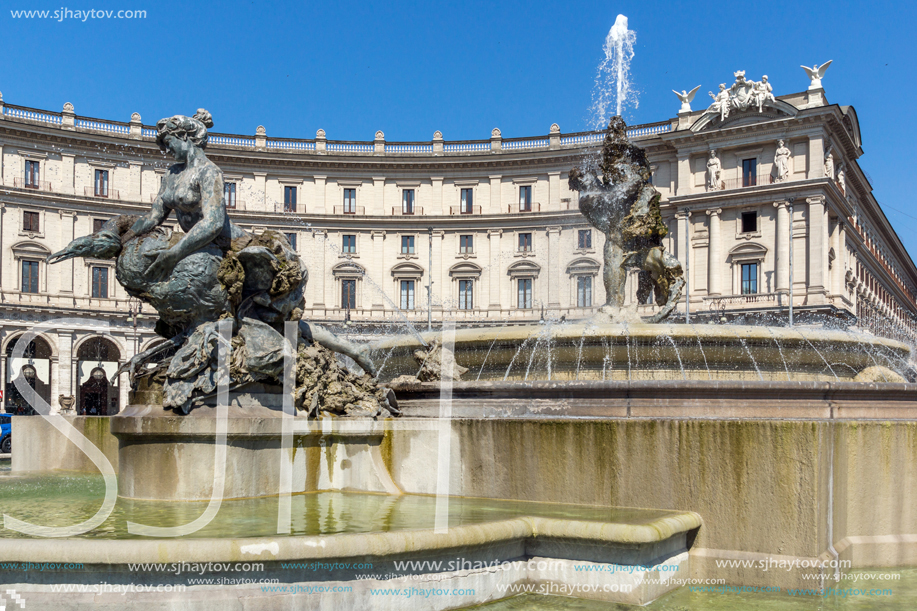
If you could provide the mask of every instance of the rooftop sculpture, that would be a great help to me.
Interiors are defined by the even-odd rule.
[[[116,277],[127,293],[151,305],[160,315],[155,331],[168,340],[132,358],[127,365],[133,387],[142,376],[162,384],[164,406],[188,413],[198,399],[214,394],[220,375],[217,367],[218,321],[229,318],[233,323],[230,363],[231,390],[254,383],[281,384],[284,354],[290,354],[283,335],[285,321],[298,321],[301,340],[294,346],[298,405],[313,412],[326,411],[350,415],[383,416],[397,412],[386,390],[377,386],[368,350],[341,339],[320,326],[302,321],[307,270],[284,235],[269,230],[254,236],[232,223],[225,209],[222,171],[204,155],[212,120],[208,111],[201,109],[192,117],[177,115],[157,122],[159,148],[171,153],[178,163],[170,167],[149,213],[143,216],[123,215],[109,220],[94,234],[73,240],[65,249],[48,257],[50,264],[76,257],[116,259]],[[362,377],[343,369],[327,350],[349,355],[367,374]],[[174,232],[161,226],[174,209],[183,233]],[[151,369],[144,364],[172,348],[177,352]]]
[[[671,254],[666,253],[662,240],[668,233],[659,209],[660,194],[650,185],[651,169],[643,149],[630,143],[626,134],[626,125],[621,117],[615,116],[610,121],[604,141],[601,158],[587,157],[581,166],[569,172],[569,187],[580,192],[579,208],[590,223],[605,234],[603,279],[606,293],[606,303],[602,309],[602,316],[616,322],[639,321],[635,306],[624,308],[626,274],[628,269],[639,269],[638,302],[645,303],[651,292],[661,309],[647,322],[658,322],[670,314],[680,299],[684,282],[681,265]]]

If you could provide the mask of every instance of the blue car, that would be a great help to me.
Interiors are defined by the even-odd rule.
[[[6,454],[11,452],[11,416],[7,415],[0,415],[0,454]]]

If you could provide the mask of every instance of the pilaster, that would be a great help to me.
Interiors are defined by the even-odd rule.
[[[372,296],[372,309],[385,309],[385,301],[386,285],[384,275],[384,241],[386,232],[382,230],[372,230],[371,234],[373,254],[373,263],[371,267],[373,272],[373,281],[376,285],[374,288]]]
[[[555,172],[548,172],[549,197],[546,203],[547,210],[553,211],[560,210],[560,198],[561,186],[560,179],[561,171]]]
[[[560,297],[564,292],[561,287],[561,265],[560,236],[562,229],[560,226],[547,228],[548,244],[548,272],[547,276],[548,282],[548,307],[560,307]]]
[[[74,265],[75,259],[70,259],[55,265],[57,273],[55,274],[59,280],[61,293],[69,293],[72,297],[74,286]],[[77,216],[75,212],[66,210],[59,210],[61,238],[60,244],[67,245],[74,239]]]
[[[773,203],[776,210],[775,251],[776,281],[775,290],[779,293],[788,293],[789,289],[789,228],[788,205],[786,201]]]
[[[690,163],[690,154],[680,152],[677,156],[677,178],[675,191],[677,196],[689,195],[692,191],[692,177]]]
[[[823,195],[807,198],[809,231],[807,256],[809,271],[809,279],[808,294],[816,294],[816,303],[823,303],[824,295],[826,291],[826,277],[828,266],[827,260],[828,256],[827,233],[825,209],[825,201]]]
[[[492,310],[501,310],[500,281],[502,273],[500,262],[500,242],[503,230],[498,229],[488,230],[489,246],[489,264],[488,268],[489,284],[489,304],[488,308]]]
[[[431,211],[431,215],[447,215],[448,211],[444,209],[443,194],[443,177],[439,176],[433,176],[431,179],[432,188]]]
[[[720,219],[721,209],[706,210],[709,219],[708,260],[708,274],[707,291],[708,295],[721,295],[721,244]]]

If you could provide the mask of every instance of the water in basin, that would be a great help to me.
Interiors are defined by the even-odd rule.
[[[434,528],[437,497],[418,495],[391,496],[380,494],[340,492],[320,492],[292,496],[292,535],[328,535],[342,533],[362,533]],[[105,493],[102,476],[73,473],[22,474],[0,471],[0,505],[3,514],[39,525],[62,526],[76,524],[94,515],[101,505]],[[451,497],[449,504],[449,526],[454,527],[530,516],[634,524],[644,524],[678,512],[659,510],[634,509]],[[176,526],[191,522],[202,514],[207,506],[207,502],[169,502],[141,501],[119,498],[112,514],[100,527],[81,537],[111,539],[136,538],[127,532],[126,521],[159,526]],[[223,502],[215,519],[207,526],[190,536],[197,538],[224,538],[277,536],[278,498],[258,498]],[[25,535],[0,527],[0,538],[19,538]]]

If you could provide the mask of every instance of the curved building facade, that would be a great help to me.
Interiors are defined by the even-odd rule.
[[[438,131],[430,142],[388,143],[381,131],[369,142],[333,141],[320,129],[313,139],[272,138],[260,126],[253,137],[211,133],[206,154],[224,171],[224,195],[234,222],[255,233],[269,229],[286,233],[309,267],[305,316],[360,336],[437,325],[446,317],[465,324],[494,325],[590,317],[605,300],[600,271],[604,238],[579,214],[577,193],[567,187],[567,172],[601,144],[602,133],[565,134],[554,124],[546,136],[504,139],[497,128],[486,140],[446,141]],[[629,136],[647,151],[668,232],[665,247],[681,261],[690,285],[678,316],[692,320],[758,316],[786,317],[820,313],[880,334],[910,340],[917,315],[917,270],[873,196],[870,183],[856,161],[864,151],[854,108],[828,103],[820,87],[724,115],[717,110],[682,111],[673,119],[630,128]],[[0,100],[0,332],[6,409],[16,409],[19,400],[9,381],[26,373],[54,409],[72,404],[83,413],[111,413],[127,403],[127,378],[110,387],[103,379],[133,355],[160,340],[153,331],[156,314],[128,297],[115,279],[113,261],[76,259],[49,267],[43,259],[117,214],[144,214],[158,192],[161,178],[172,162],[155,147],[155,131],[135,113],[127,123],[80,117],[69,103],[58,113],[7,104]],[[23,331],[34,327],[37,334],[18,360],[12,351]],[[636,299],[636,277],[629,279],[629,299]],[[647,303],[639,307],[648,315],[656,306]]]

